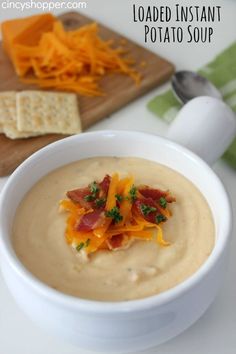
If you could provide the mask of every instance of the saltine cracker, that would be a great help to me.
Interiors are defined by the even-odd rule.
[[[41,134],[56,133],[68,135],[75,134],[81,132],[81,124],[79,114],[77,98],[76,94],[66,93],[61,93],[42,91],[23,91],[16,94],[17,109],[17,128],[19,131],[40,133]]]
[[[7,91],[5,92],[0,92],[0,123],[3,124],[7,122],[17,121],[16,120],[16,92],[14,91]]]
[[[20,132],[17,128],[16,120],[11,122],[9,122],[2,124],[2,131],[8,138],[13,139],[19,139],[33,137],[40,135],[38,133],[30,132]],[[1,124],[0,126],[0,132],[1,130]]]

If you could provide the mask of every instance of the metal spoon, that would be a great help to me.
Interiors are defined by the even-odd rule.
[[[188,71],[177,71],[173,76],[171,81],[173,90],[177,97],[182,103],[186,103],[192,99],[198,96],[209,96],[217,98],[222,100],[222,95],[214,85],[210,81],[205,78],[194,72]]]

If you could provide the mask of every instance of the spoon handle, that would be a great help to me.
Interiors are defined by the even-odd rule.
[[[180,111],[171,125],[167,133],[169,139],[179,143],[197,154],[204,160],[211,165],[223,154],[235,137],[236,133],[236,117],[234,112],[222,101],[213,97],[203,96],[189,101]]]

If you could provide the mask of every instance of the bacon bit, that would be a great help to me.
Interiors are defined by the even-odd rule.
[[[124,234],[113,235],[109,240],[107,240],[108,247],[111,249],[114,249],[121,248],[124,240],[125,236]]]
[[[81,231],[85,232],[93,230],[103,225],[105,218],[104,212],[102,212],[99,210],[97,211],[93,211],[89,213],[82,216],[75,228],[76,231]]]
[[[86,196],[90,194],[90,191],[88,187],[84,188],[78,189],[75,190],[69,191],[66,193],[67,197],[73,202],[78,203],[83,207],[86,208],[90,208],[92,204],[84,199]]]
[[[159,189],[150,188],[149,186],[140,186],[142,187],[138,187],[138,191],[146,198],[151,198],[154,200],[158,200],[162,197],[164,197],[168,203],[174,202],[177,200],[169,194],[169,191],[163,191]]]
[[[130,246],[134,239],[126,234],[122,233],[124,234],[121,234],[115,235],[108,239],[107,240],[106,242],[109,250],[115,251],[127,249]]]
[[[109,188],[111,180],[111,177],[108,175],[107,174],[99,185],[101,189],[104,193],[106,195],[107,195]]]
[[[158,244],[162,246],[167,246],[171,244],[163,239],[162,224],[168,220],[171,215],[170,211],[167,207],[168,203],[174,202],[175,198],[170,195],[169,191],[164,191],[146,186],[142,186],[136,187],[132,176],[120,179],[118,174],[116,173],[111,176],[106,175],[101,182],[93,182],[88,187],[74,190],[67,192],[68,200],[64,200],[60,202],[60,209],[67,211],[69,215],[67,220],[66,237],[68,244],[73,244],[77,250],[81,249],[80,245],[83,245],[83,251],[90,253],[102,249],[117,250],[127,248],[136,239],[151,241],[155,239]],[[102,200],[102,206],[97,203]],[[156,235],[153,233],[156,228]]]
[[[150,198],[147,198],[137,199],[134,203],[133,207],[139,215],[149,222],[154,223],[156,223],[156,216],[160,214],[160,210],[159,206],[155,200],[154,200],[149,197]],[[143,211],[145,210],[144,207],[146,207],[147,208],[145,209],[150,211],[146,213]]]

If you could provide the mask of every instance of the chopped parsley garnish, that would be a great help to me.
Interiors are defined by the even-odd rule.
[[[90,202],[94,201],[96,198],[97,194],[100,190],[98,186],[97,182],[93,181],[95,182],[92,182],[89,186],[89,187],[91,194],[85,195],[84,198],[85,201]]]
[[[88,247],[90,243],[90,239],[87,239],[84,245],[84,247]]]
[[[111,209],[112,210],[106,211],[105,215],[108,217],[112,218],[115,224],[116,223],[117,223],[123,219],[123,217],[120,213],[120,211],[118,207],[116,206]]]
[[[79,243],[76,247],[76,249],[79,253],[80,250],[84,248],[85,243],[83,242]]]
[[[129,196],[132,203],[134,203],[135,199],[136,201],[137,195],[136,197],[137,191],[137,187],[136,187],[133,185],[130,190],[129,192]]]
[[[77,252],[78,252],[84,248],[88,247],[88,246],[90,243],[90,239],[88,239],[84,242],[80,242],[76,247]]]
[[[160,214],[156,216],[156,223],[158,224],[167,220],[167,219],[164,215]]]
[[[99,191],[100,190],[96,181],[93,182],[89,185],[90,191],[93,195],[96,195]]]
[[[155,212],[157,209],[154,207],[149,206],[144,204],[141,204],[140,208],[144,216],[146,216],[150,214],[151,212]]]
[[[99,198],[101,199],[96,199],[95,202],[95,206],[98,208],[103,207],[105,205],[106,201],[106,199],[104,198]]]
[[[167,202],[165,198],[163,197],[162,196],[159,200],[159,203],[161,207],[165,209],[167,205]]]
[[[94,201],[96,197],[95,195],[90,194],[85,196],[84,195],[84,200],[88,202]]]
[[[122,200],[124,199],[122,195],[118,194],[115,195],[117,201],[120,202],[124,201]]]

